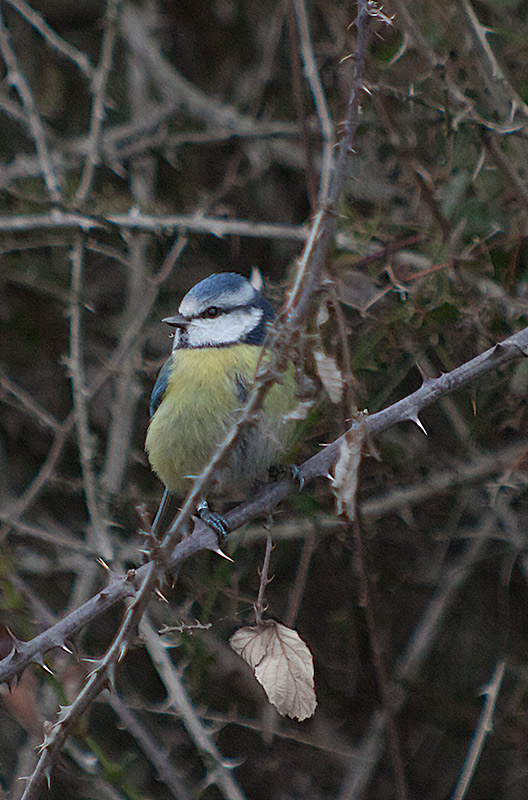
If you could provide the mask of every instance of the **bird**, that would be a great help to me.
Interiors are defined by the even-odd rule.
[[[147,432],[145,447],[151,467],[172,494],[185,497],[192,484],[192,479],[202,471],[233,424],[248,398],[262,355],[269,324],[276,317],[272,307],[261,293],[256,279],[249,280],[238,273],[224,272],[210,275],[193,286],[182,299],[176,314],[162,320],[174,328],[173,351],[160,370],[150,398],[150,421]],[[280,465],[292,440],[293,426],[285,418],[296,405],[296,386],[293,363],[289,363],[279,382],[274,384],[266,396],[255,423],[244,429],[225,463],[219,465],[207,494],[237,501],[267,479],[270,468]],[[224,519],[212,511],[204,498],[197,508],[198,515],[219,533],[225,532]]]

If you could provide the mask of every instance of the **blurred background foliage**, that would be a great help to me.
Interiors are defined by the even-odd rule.
[[[286,0],[122,1],[7,0],[3,5],[0,166],[0,656],[10,651],[8,628],[21,639],[29,639],[103,587],[106,577],[94,558],[112,551],[117,565],[139,564],[138,503],[154,513],[163,488],[149,470],[143,450],[150,390],[171,343],[159,319],[175,310],[186,289],[213,271],[263,272],[267,292],[278,308],[291,279],[314,204],[321,164],[321,132],[309,85],[303,78],[294,12]],[[422,376],[452,369],[528,323],[528,4],[525,0],[389,2],[383,8],[393,25],[373,24],[361,123],[340,209],[338,236],[306,336],[307,370],[314,377],[309,352],[319,338],[345,371],[358,406],[375,412],[419,387]],[[469,798],[524,798],[528,789],[527,705],[528,653],[527,519],[528,363],[518,362],[423,412],[427,437],[412,423],[401,424],[368,445],[359,491],[379,642],[398,708],[396,723],[409,797],[437,800],[451,795],[482,708],[481,690],[502,658],[507,662],[491,735],[471,783]],[[203,553],[186,563],[164,604],[154,599],[150,613],[157,626],[202,623],[212,627],[174,635],[170,654],[201,717],[214,727],[219,750],[238,765],[232,774],[249,798],[393,798],[395,793],[351,535],[336,513],[328,482],[321,479],[274,514],[273,581],[267,589],[268,616],[295,625],[314,655],[319,706],[314,719],[300,724],[276,717],[247,670],[226,645],[235,627],[252,622],[266,532],[259,521],[230,539],[233,565]],[[84,717],[53,775],[50,798],[232,796],[205,781],[206,768],[180,717],[164,707],[166,690],[140,645],[117,670],[117,693],[179,773],[183,789],[158,779],[154,760],[142,751],[135,727],[104,698]],[[0,705],[0,795],[22,796],[20,777],[33,771],[43,721],[79,692],[90,665],[55,650],[46,657],[54,677],[33,666]],[[324,0],[307,3],[314,55],[338,137],[353,77],[355,4]],[[331,404],[322,387],[294,457],[299,463],[344,431],[349,407]],[[88,627],[74,643],[79,656],[98,657],[111,642],[123,610],[117,608]],[[85,215],[91,224],[59,225],[53,208]],[[212,219],[255,223],[249,234],[234,226],[220,237]],[[54,197],[42,178],[45,152],[60,186]],[[318,332],[314,315],[320,302],[329,302],[331,320]],[[170,215],[186,216],[187,232],[166,221]],[[100,137],[96,125],[98,96],[105,109]],[[26,91],[23,103],[13,83],[21,75]],[[345,327],[350,354],[338,334]],[[143,227],[129,221],[131,208]]]

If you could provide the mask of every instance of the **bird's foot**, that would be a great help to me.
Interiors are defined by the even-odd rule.
[[[300,492],[303,490],[305,482],[305,478],[301,468],[296,465],[292,464],[289,467],[290,475],[293,481],[295,481],[298,485],[298,491]]]
[[[298,484],[299,493],[304,487],[305,479],[301,468],[293,464],[287,465],[275,464],[270,467],[268,472],[270,480],[275,481],[288,477]]]
[[[229,532],[229,526],[225,518],[221,515],[215,512],[210,509],[206,500],[202,500],[197,507],[197,512],[200,519],[215,532],[220,544]]]

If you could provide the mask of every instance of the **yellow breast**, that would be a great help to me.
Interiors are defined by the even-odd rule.
[[[251,384],[261,351],[260,347],[243,344],[227,347],[176,350],[172,356],[172,369],[162,401],[150,422],[146,440],[146,448],[152,467],[167,487],[177,494],[186,493],[190,487],[189,477],[199,474],[223,439],[236,418],[238,410],[245,404],[244,388]],[[219,471],[216,489],[233,497],[250,488],[256,480],[266,480],[268,467],[280,458],[281,452],[288,444],[291,436],[291,425],[284,424],[283,417],[295,405],[295,385],[292,368],[286,373],[283,383],[275,385],[267,396],[257,425],[245,433],[226,463]]]

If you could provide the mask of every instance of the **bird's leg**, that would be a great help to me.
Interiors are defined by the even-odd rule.
[[[200,519],[214,531],[217,535],[220,543],[229,532],[229,526],[224,517],[217,513],[212,511],[209,507],[207,501],[204,499],[200,501],[197,507],[197,512]]]
[[[171,498],[171,493],[169,489],[165,487],[164,493],[159,505],[151,530],[154,537],[159,540],[161,538],[162,528],[162,524],[169,509]]]
[[[171,502],[172,496],[169,490],[165,488],[164,493],[157,510],[154,521],[151,523],[146,507],[143,503],[137,507],[142,523],[142,527],[138,531],[139,535],[145,537],[144,547],[139,552],[148,558],[154,558],[158,550],[163,530],[162,527],[167,516]]]

